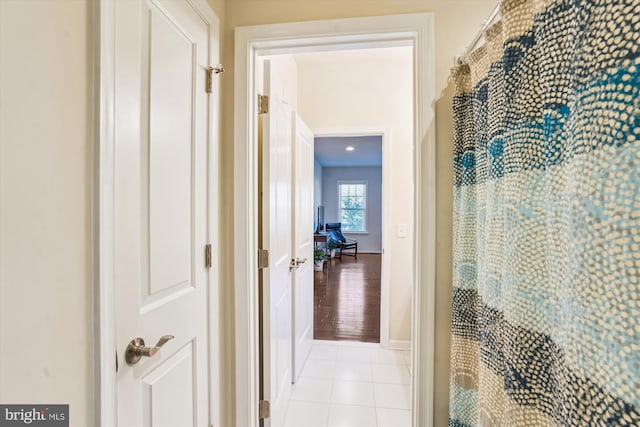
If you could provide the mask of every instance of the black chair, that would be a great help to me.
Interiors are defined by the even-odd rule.
[[[341,223],[340,222],[336,223],[326,223],[325,228],[329,239],[337,243],[339,249],[340,249],[338,257],[341,259],[342,255],[353,255],[357,260],[357,251],[358,241],[351,239],[346,239],[341,230]],[[354,250],[354,252],[347,253],[343,252],[346,250]]]

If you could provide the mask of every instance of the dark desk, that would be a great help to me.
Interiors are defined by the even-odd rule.
[[[314,248],[322,247],[325,251],[325,255],[329,255],[328,241],[328,237],[327,233],[314,233]]]
[[[318,246],[324,246],[325,256],[325,261],[323,265],[323,267],[327,265],[327,260],[330,256],[328,248],[327,233],[314,233],[314,249],[318,248]],[[322,245],[318,245],[319,242]]]
[[[327,236],[329,236],[325,233],[314,233],[314,242],[323,242],[326,246],[327,240]]]

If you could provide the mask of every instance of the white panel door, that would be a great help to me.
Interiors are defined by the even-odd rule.
[[[294,275],[292,304],[293,308],[293,383],[299,377],[311,349],[313,338],[313,317],[314,291],[313,258],[314,241],[313,236],[313,222],[314,202],[313,198],[314,184],[314,136],[312,132],[297,113],[293,113],[293,179],[294,197],[292,215],[294,219],[294,225],[292,234],[293,256],[298,263]]]
[[[269,267],[263,270],[263,388],[264,398],[270,402],[272,416],[264,422],[273,427],[282,427],[292,387],[292,343],[291,290],[292,275],[289,268],[291,259],[291,231],[292,227],[291,208],[292,191],[291,182],[291,129],[291,109],[283,100],[280,84],[271,72],[270,62],[265,60],[264,77],[264,92],[269,98],[269,113],[262,116],[262,239],[269,252]]]
[[[208,202],[207,167],[209,123],[208,96],[205,91],[205,70],[209,63],[210,26],[190,2],[163,0],[115,1],[116,15],[115,65],[114,240],[114,279],[116,290],[117,348],[117,426],[205,426],[209,424],[207,310],[209,274],[203,261],[208,231]],[[165,335],[174,336],[157,353],[131,364],[126,361],[125,354],[129,342],[136,337],[144,338],[147,347],[152,347]]]

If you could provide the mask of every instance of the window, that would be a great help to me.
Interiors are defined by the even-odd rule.
[[[366,232],[366,207],[367,185],[367,181],[339,181],[338,186],[340,223],[342,223],[342,230],[349,232]]]

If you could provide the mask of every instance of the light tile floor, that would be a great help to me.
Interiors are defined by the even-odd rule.
[[[410,427],[410,352],[384,349],[377,344],[321,341],[315,341],[308,359],[298,381],[294,385],[285,420],[285,427]]]

